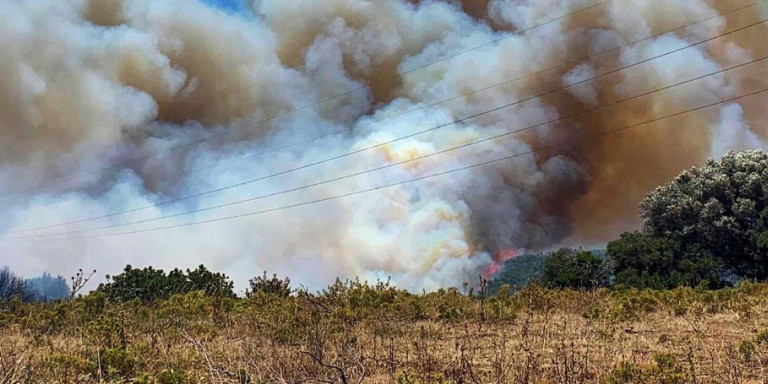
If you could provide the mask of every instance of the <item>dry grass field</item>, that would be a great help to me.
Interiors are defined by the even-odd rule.
[[[451,290],[415,295],[381,284],[374,286],[349,281],[316,294],[299,293],[288,297],[260,292],[247,299],[215,299],[196,292],[155,303],[111,303],[97,293],[66,302],[40,304],[4,303],[0,318],[0,384],[27,383],[297,383],[768,383],[768,284],[743,284],[737,288],[717,291],[700,291],[684,288],[668,291],[558,291],[532,286],[514,294],[470,295]]]

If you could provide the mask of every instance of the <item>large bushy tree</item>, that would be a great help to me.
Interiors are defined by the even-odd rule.
[[[739,153],[729,153],[718,161],[710,160],[703,166],[685,171],[671,182],[656,189],[641,204],[641,214],[644,224],[642,234],[626,234],[608,246],[608,256],[615,261],[617,281],[637,286],[668,287],[679,285],[697,285],[703,283],[711,286],[732,282],[734,278],[768,279],[768,155],[759,151],[747,151]]]

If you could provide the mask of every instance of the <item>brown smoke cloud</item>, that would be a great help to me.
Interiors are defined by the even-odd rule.
[[[639,228],[637,204],[650,190],[674,177],[681,170],[701,163],[708,158],[721,156],[728,150],[765,147],[764,123],[750,123],[745,116],[746,102],[741,102],[718,109],[684,116],[615,135],[607,136],[585,146],[584,153],[592,177],[588,192],[570,208],[575,230],[572,243],[601,243],[613,239],[621,232]],[[703,46],[700,55],[675,55],[658,61],[646,70],[633,69],[617,79],[618,83],[606,84],[605,89],[629,89],[623,97],[650,89],[708,73],[717,67],[725,68],[768,56],[768,50],[761,44],[755,44],[766,31],[764,24],[713,41]],[[615,112],[580,124],[603,130],[646,120],[651,116],[666,115],[701,105],[702,101],[713,102],[720,98],[731,97],[761,89],[756,87],[745,87],[742,83],[752,76],[765,79],[765,65],[752,65],[709,80],[681,88],[681,92],[666,92],[657,94],[642,103],[634,103]],[[701,24],[703,28],[690,30],[692,43],[742,28],[760,21],[763,17],[754,7],[731,13],[751,2],[732,1],[712,3],[719,13],[732,16]],[[635,2],[641,9],[634,10],[637,15],[652,11],[655,16],[644,33],[654,35],[684,23],[689,24],[705,18],[707,10],[678,13],[666,8],[649,10],[658,6],[645,2]],[[618,15],[613,28],[619,32],[624,21]],[[748,101],[765,104],[765,96]],[[626,8],[614,11],[617,15],[627,14]],[[622,55],[631,55],[625,50]]]
[[[108,214],[225,186],[371,146],[509,104],[514,106],[331,162],[196,199],[99,220],[32,232],[42,235],[159,217],[304,185],[405,160],[578,113],[662,87],[768,56],[763,24],[605,76],[609,72],[754,23],[766,16],[743,0],[696,0],[676,1],[614,0],[555,22],[547,22],[598,3],[593,0],[501,0],[479,1],[256,0],[241,12],[224,11],[195,0],[24,1],[0,0],[0,192],[6,212],[2,230],[11,231]],[[462,284],[515,251],[549,249],[564,244],[596,245],[638,225],[636,206],[643,195],[681,170],[732,149],[763,148],[767,140],[766,97],[756,97],[592,140],[581,140],[597,133],[756,90],[765,85],[765,64],[757,63],[656,94],[397,167],[241,205],[130,227],[144,229],[294,204],[414,178],[563,142],[575,143],[491,165],[343,199],[231,221],[136,235],[62,240],[4,242],[2,261],[27,274],[46,270],[65,273],[75,265],[113,273],[121,265],[190,266],[201,263],[228,272],[240,282],[266,268],[285,274],[313,287],[337,277],[388,278],[409,290]],[[572,60],[644,39],[648,40],[579,63]],[[168,154],[169,149],[212,134],[218,138]],[[597,76],[601,78],[521,103],[513,103]],[[57,176],[74,171],[77,179],[56,184]],[[675,33],[652,37],[708,18],[712,19]],[[286,149],[285,145],[320,137],[324,138]],[[526,75],[545,68],[555,68],[531,77]],[[267,151],[242,162],[234,160]],[[155,155],[144,162],[128,160]]]

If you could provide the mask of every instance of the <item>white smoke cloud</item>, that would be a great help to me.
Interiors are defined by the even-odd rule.
[[[594,1],[584,0],[546,0],[542,1],[520,0],[493,0],[489,5],[489,14],[497,23],[508,24],[518,30],[529,30],[541,24],[567,15],[578,11],[595,3]]]
[[[599,105],[597,98],[597,90],[594,88],[593,83],[587,81],[597,76],[593,68],[586,64],[582,64],[575,67],[563,77],[562,86],[568,89],[569,92],[581,102],[594,106]]]
[[[765,150],[767,145],[752,131],[749,124],[745,121],[743,108],[737,104],[729,104],[720,109],[720,117],[718,122],[710,128],[712,137],[711,154],[712,158],[720,158],[729,151],[734,150],[743,150],[754,149]]]

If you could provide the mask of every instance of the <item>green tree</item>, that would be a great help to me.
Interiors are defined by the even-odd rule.
[[[671,182],[653,191],[641,204],[641,215],[644,221],[644,233],[651,237],[670,241],[674,247],[689,256],[684,259],[696,263],[707,259],[712,266],[721,265],[720,276],[726,276],[729,272],[745,278],[768,279],[768,155],[759,151],[747,151],[739,153],[729,153],[718,161],[710,160],[704,166],[685,171]],[[696,257],[689,257],[694,253],[701,253]]]
[[[234,298],[234,283],[224,274],[211,272],[201,264],[196,270],[186,270],[186,277],[188,286],[186,288],[187,291],[203,291],[206,295],[214,297],[227,297]]]
[[[550,287],[557,288],[591,289],[607,285],[609,272],[603,258],[599,258],[589,251],[579,250],[568,248],[563,248],[551,254],[544,262],[543,266],[542,283]]]
[[[255,277],[249,280],[250,289],[246,291],[246,296],[250,297],[259,292],[270,295],[275,295],[279,297],[288,297],[292,291],[290,285],[290,278],[286,277],[282,280],[275,273],[271,278],[267,276],[267,271],[263,271],[263,275]]]
[[[70,296],[71,290],[65,278],[61,276],[54,277],[45,271],[41,276],[27,280],[35,289],[40,300],[47,301],[61,299],[65,299]]]
[[[97,290],[104,293],[108,299],[118,301],[127,301],[138,299],[145,303],[150,303],[159,299],[167,299],[176,294],[187,293],[195,291],[203,291],[207,296],[222,297],[234,297],[233,284],[226,275],[209,271],[202,265],[196,269],[183,271],[177,268],[166,274],[162,269],[155,269],[151,266],[141,269],[135,269],[131,265],[127,265],[122,273],[114,276],[107,276],[108,283],[100,285]]]
[[[682,249],[680,244],[667,238],[656,237],[639,232],[623,233],[619,239],[608,243],[606,256],[614,270],[615,276],[613,284],[637,288],[668,289],[680,286],[698,286],[703,284],[709,287],[714,287],[719,285],[720,278],[717,272],[720,268],[720,262],[710,255],[695,248],[691,249]]]
[[[109,300],[118,301],[127,301],[138,299],[145,303],[148,303],[160,298],[168,298],[172,294],[169,292],[178,289],[173,287],[173,283],[168,278],[163,270],[155,269],[152,266],[141,269],[135,269],[131,265],[127,265],[121,274],[110,276],[106,276],[108,282],[99,286],[97,290],[103,292]],[[180,286],[179,282],[175,283]]]
[[[537,253],[535,254],[526,254],[507,260],[504,264],[503,268],[494,279],[490,282],[490,292],[498,292],[503,285],[507,285],[513,292],[525,286],[532,280],[539,279],[543,272],[543,265],[548,256],[546,253]]]
[[[0,301],[7,301],[17,296],[21,301],[26,302],[34,301],[38,299],[35,288],[32,284],[15,274],[7,267],[2,267],[0,270]]]

